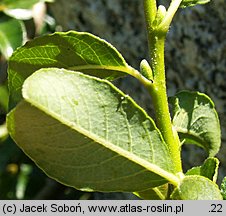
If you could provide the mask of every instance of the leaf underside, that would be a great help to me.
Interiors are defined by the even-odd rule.
[[[209,179],[214,182],[216,182],[218,174],[219,162],[220,161],[216,158],[207,158],[204,162],[202,166],[194,167],[186,172],[186,175],[200,175],[205,177]]]
[[[169,100],[173,107],[173,125],[178,132],[181,140],[185,140],[185,142],[191,144],[195,144],[203,148],[208,152],[210,157],[212,157],[218,153],[221,143],[221,135],[219,119],[213,103],[209,97],[204,94],[197,92],[182,91],[175,95],[175,97],[171,97]]]
[[[10,109],[14,107],[22,98],[21,89],[26,78],[39,69],[52,67],[63,68],[81,72],[104,79],[112,80],[128,74],[129,67],[119,52],[111,45],[104,40],[97,37],[89,33],[70,31],[66,33],[62,32],[57,32],[53,34],[40,37],[28,42],[22,47],[15,51],[11,58],[9,60],[8,75],[9,73]]]
[[[51,68],[49,69],[42,69],[30,76],[25,82],[23,86],[23,94],[24,100],[19,103],[10,113],[7,118],[8,129],[10,134],[18,145],[22,148],[27,155],[32,158],[39,167],[48,175],[64,184],[69,185],[81,190],[95,191],[140,191],[161,185],[167,182],[166,178],[173,175],[173,168],[168,149],[160,133],[156,127],[153,120],[129,97],[124,94],[109,82],[80,73],[76,73],[62,69]]]
[[[222,196],[218,187],[215,183],[209,180],[209,179],[202,176],[196,175],[193,175],[189,176],[185,176],[185,177],[181,183],[178,188],[177,187],[171,195],[171,198],[175,200],[222,200]]]

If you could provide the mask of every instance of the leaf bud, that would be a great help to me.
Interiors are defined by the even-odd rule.
[[[153,24],[156,26],[157,26],[161,23],[164,18],[166,14],[166,9],[163,5],[159,5],[157,12],[156,17]]]
[[[147,61],[148,60],[143,59],[140,64],[140,71],[143,76],[149,80],[151,80],[152,82],[153,78],[153,73],[151,67]]]

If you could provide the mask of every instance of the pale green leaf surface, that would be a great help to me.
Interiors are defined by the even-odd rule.
[[[191,144],[195,144],[203,148],[208,152],[211,157],[218,153],[220,147],[221,141],[221,134],[219,121],[218,116],[213,103],[209,97],[204,94],[197,92],[182,91],[175,95],[176,96],[169,99],[169,100],[173,107],[173,125],[178,132],[181,140],[185,140],[185,142]]]
[[[216,158],[207,158],[204,162],[202,166],[194,167],[187,171],[186,174],[187,175],[200,175],[205,177],[213,181],[214,182],[216,182],[218,174],[219,162],[220,161]]]
[[[55,33],[51,35],[46,35],[35,39],[29,42],[15,52],[9,60],[9,67],[8,71],[9,77],[10,103],[10,108],[14,107],[21,99],[21,88],[25,79],[38,69],[49,67],[63,68],[78,71],[102,78],[112,80],[121,76],[125,75],[131,71],[131,67],[129,67],[119,52],[114,47],[104,40],[88,33],[71,31],[66,33]]]
[[[31,158],[50,176],[67,185],[83,190],[112,191],[139,191],[158,186],[168,181],[177,182],[177,178],[173,174],[172,162],[167,147],[153,121],[130,97],[125,95],[109,82],[90,76],[62,69],[52,68],[47,69],[42,69],[30,76],[25,82],[23,86],[23,96],[25,100],[20,103],[16,108],[12,110],[7,119],[8,126],[10,134],[16,142],[24,151]]]
[[[11,56],[14,50],[23,44],[24,36],[24,32],[25,30],[23,25],[21,21],[11,18],[5,15],[1,16],[0,17],[0,51],[5,57],[7,59]]]
[[[194,6],[201,4],[205,4],[211,1],[212,0],[183,0],[181,3],[180,7],[185,8],[185,7]]]
[[[215,183],[209,180],[209,179],[202,176],[196,175],[192,175],[190,176],[185,176],[178,188],[175,189],[171,195],[171,199],[178,200],[222,200],[222,196],[218,187]]]

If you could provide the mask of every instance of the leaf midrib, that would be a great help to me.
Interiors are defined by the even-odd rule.
[[[194,139],[196,141],[202,144],[203,144],[207,143],[204,138],[201,137],[203,136],[199,136],[201,135],[197,133],[193,130],[183,129],[185,128],[174,126],[177,132],[182,133],[180,134],[184,134],[185,138],[187,133],[188,136],[186,137],[192,136]],[[203,132],[200,134],[206,133],[208,132]]]
[[[77,71],[88,70],[105,70],[118,71],[123,73],[123,72],[127,74],[132,76],[137,79],[142,83],[145,85],[152,84],[152,81],[144,77],[139,71],[132,67],[128,65],[122,66],[118,66],[100,65],[94,65],[89,64],[85,65],[80,65],[66,68],[69,70]]]
[[[61,123],[67,126],[90,139],[106,148],[131,161],[158,175],[166,179],[176,186],[179,184],[179,180],[174,174],[162,169],[158,166],[147,161],[139,157],[134,154],[127,151],[115,145],[110,142],[103,139],[103,138],[99,137],[83,128],[82,128],[75,124],[70,122],[59,115],[55,113],[50,111],[43,106],[39,104],[35,101],[30,98],[24,93],[23,95],[24,97],[25,102],[29,103],[30,105],[35,107],[46,114],[47,115],[55,119]]]

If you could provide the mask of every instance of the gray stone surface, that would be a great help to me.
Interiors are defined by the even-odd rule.
[[[167,74],[168,94],[173,95],[178,91],[184,89],[201,91],[208,94],[213,100],[219,113],[222,129],[222,147],[218,157],[221,161],[219,180],[226,174],[226,72],[226,24],[225,20],[226,0],[214,0],[206,5],[198,6],[181,10],[177,13],[169,32],[166,45],[166,66]],[[139,62],[144,58],[148,58],[148,52],[146,42],[146,33],[144,27],[143,5],[141,0],[57,0],[54,4],[50,5],[50,9],[57,22],[59,29],[64,31],[68,30],[87,31],[104,38],[115,46],[123,55],[129,64],[139,69]],[[133,96],[138,103],[145,108],[152,114],[150,99],[145,90],[141,87],[137,81],[129,77],[123,80],[118,80],[116,83],[122,90]],[[186,162],[185,169],[189,168],[192,164],[199,165],[203,161],[204,155],[203,151],[196,147],[186,146],[183,151],[183,157]]]

